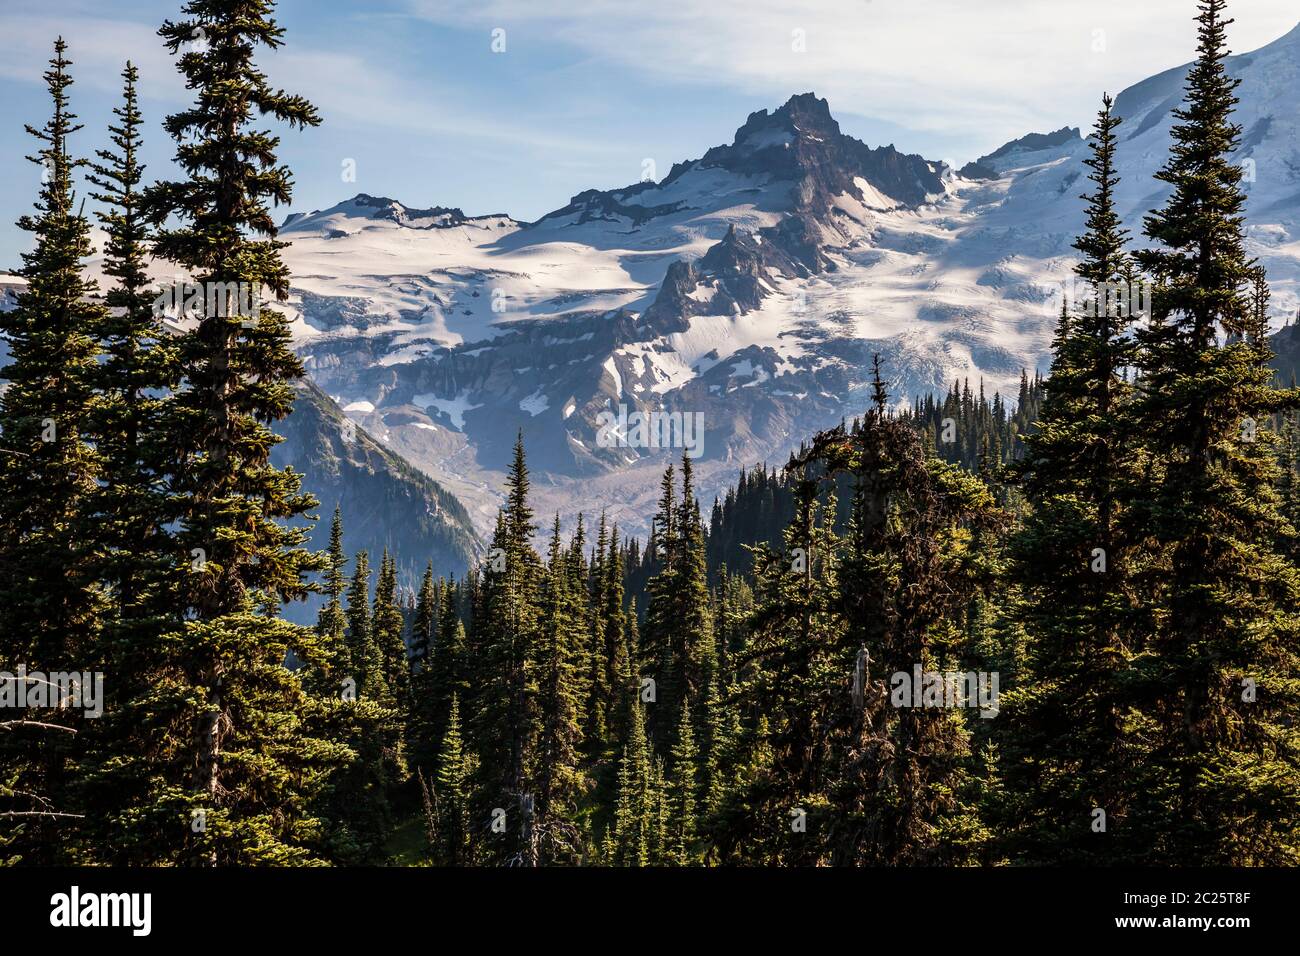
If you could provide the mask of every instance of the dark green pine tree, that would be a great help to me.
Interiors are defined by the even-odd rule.
[[[388,700],[393,720],[384,739],[388,778],[396,785],[405,780],[409,773],[406,748],[410,723],[410,663],[404,636],[405,620],[398,591],[396,563],[394,557],[385,550],[381,573],[376,586],[372,630],[383,661],[384,681],[388,689]]]
[[[345,607],[340,601],[344,586],[341,518],[336,509],[327,557],[326,592],[330,597],[318,620],[318,642],[305,668],[304,686],[312,692],[308,733],[342,747],[337,763],[329,769],[324,785],[311,804],[321,823],[312,846],[321,857],[338,864],[355,865],[380,863],[394,822],[389,793],[404,773],[399,769],[401,721],[383,674],[383,661],[370,632],[369,565],[365,551],[356,554],[354,574],[347,587]]]
[[[447,723],[438,758],[436,783],[437,814],[442,862],[450,866],[464,866],[471,863],[470,826],[467,787],[468,783],[467,756],[464,752],[461,734],[459,700],[457,695],[452,696]]]
[[[444,582],[440,587],[438,623],[428,690],[430,702],[428,707],[432,738],[442,740],[452,697],[457,695],[462,700],[471,700],[468,669],[470,665],[466,631],[458,610],[459,590],[453,582]]]
[[[679,547],[675,473],[671,464],[666,468],[661,484],[661,495],[657,512],[652,522],[650,539],[647,549],[649,563],[654,572],[647,585],[647,604],[640,651],[636,666],[639,676],[655,681],[655,699],[646,714],[649,737],[655,746],[667,749],[675,723],[674,716],[683,697],[680,691],[684,678],[682,671],[686,655],[679,650],[684,637],[674,616],[678,610],[677,585]]]
[[[679,558],[673,583],[675,634],[674,656],[681,656],[681,705],[694,704],[698,713],[703,713],[703,700],[716,666],[716,652],[705,549],[704,531],[698,502],[695,496],[691,458],[683,453],[681,469],[682,477],[682,495],[676,523],[679,539]]]
[[[191,107],[169,116],[164,126],[177,143],[175,160],[184,178],[159,183],[146,193],[151,220],[162,225],[153,243],[156,255],[186,271],[203,291],[203,312],[179,338],[180,384],[167,403],[163,420],[173,499],[179,512],[174,531],[182,554],[196,558],[180,594],[186,620],[176,662],[188,687],[188,745],[168,779],[186,795],[186,809],[207,820],[197,831],[183,813],[179,854],[184,861],[223,864],[300,861],[305,858],[306,804],[324,776],[320,747],[304,732],[303,713],[308,707],[299,675],[284,666],[289,656],[310,660],[316,632],[268,614],[278,602],[304,598],[310,587],[304,576],[324,563],[307,549],[303,520],[316,501],[301,492],[298,474],[272,466],[269,453],[278,440],[271,426],[291,412],[302,365],[293,353],[285,316],[261,305],[264,291],[280,301],[288,297],[289,277],[268,203],[286,204],[291,198],[291,173],[275,161],[276,137],[255,127],[261,116],[304,128],[320,121],[305,99],[271,88],[254,60],[258,46],[272,51],[284,43],[269,0],[193,0],[184,6],[185,20],[165,22],[159,31],[196,99]]]
[[[638,686],[636,667],[639,645],[636,627],[637,612],[634,600],[629,607],[624,607],[626,596],[624,555],[619,543],[619,531],[616,523],[612,528],[605,563],[604,605],[602,646],[605,671],[604,681],[609,690],[606,699],[606,721],[608,729],[608,753],[617,753],[620,742],[624,739],[630,718],[630,689]]]
[[[831,677],[820,722],[827,730],[826,759],[807,763],[823,781],[829,807],[825,837],[827,861],[839,865],[953,864],[974,860],[985,835],[976,816],[980,795],[972,778],[969,720],[981,718],[970,707],[935,707],[901,695],[919,666],[924,672],[942,672],[964,652],[961,613],[977,589],[990,586],[988,559],[978,551],[1005,522],[984,482],[926,454],[920,435],[878,403],[851,436],[842,427],[820,435],[795,463],[816,464],[830,474],[847,469],[856,483],[853,522],[837,573],[842,582],[837,610],[845,622],[844,639],[822,653],[829,658]],[[772,731],[777,769],[782,765],[781,729],[774,721]],[[808,837],[823,831],[813,824],[815,805],[808,807]],[[990,676],[980,687],[992,704]]]
[[[622,744],[628,731],[638,683],[632,670],[635,642],[635,605],[630,611],[625,607],[624,560],[616,524],[607,535],[598,536],[598,551],[603,545],[604,559],[593,563],[601,578],[595,582],[593,600],[599,609],[589,654],[589,664],[592,674],[588,687],[584,742],[594,789],[593,798],[598,807],[595,827],[607,830],[610,826],[617,793],[617,775]]]
[[[750,617],[753,612],[753,591],[743,576],[732,574],[724,564],[718,571],[717,623],[714,631],[718,649],[718,664],[706,694],[703,723],[701,774],[702,807],[706,818],[715,814],[724,803],[734,782],[739,746],[742,742],[736,691],[744,679]]]
[[[178,574],[189,569],[188,559],[179,565],[168,527],[174,515],[165,482],[168,460],[161,424],[167,393],[176,386],[175,345],[154,308],[155,295],[147,274],[150,233],[142,206],[141,119],[136,98],[137,69],[128,63],[123,72],[123,99],[109,128],[110,149],[99,150],[90,178],[105,209],[98,215],[107,236],[102,271],[114,281],[104,297],[108,307],[97,330],[103,359],[95,369],[97,400],[88,426],[102,463],[101,477],[93,499],[94,530],[102,550],[98,572],[111,604],[97,646],[95,669],[112,675],[113,705],[83,735],[87,837],[95,846],[96,859],[121,864],[156,862],[158,848],[177,844],[177,803],[166,782],[181,732],[175,716],[187,689],[174,668],[175,635],[180,629]]]
[[[396,567],[396,561],[385,548],[381,560],[381,567],[375,590],[373,614],[371,620],[372,639],[379,649],[383,660],[383,675],[394,700],[402,706],[406,705],[409,688],[409,667],[407,650],[404,638],[405,620],[398,602]]]
[[[536,794],[531,791],[529,770],[533,763],[532,748],[541,735],[536,680],[530,669],[539,635],[539,590],[543,565],[531,542],[535,529],[529,498],[529,479],[521,434],[517,439],[507,482],[507,502],[499,517],[490,552],[483,569],[481,607],[474,621],[472,690],[476,697],[471,725],[473,744],[478,761],[475,816],[487,820],[498,810],[505,812],[506,831],[493,833],[482,849],[490,862],[529,862],[534,859],[532,826]]]
[[[652,776],[651,755],[644,725],[644,710],[638,697],[633,696],[628,731],[624,741],[618,771],[614,818],[607,854],[610,863],[623,866],[645,866],[652,861],[655,796]]]
[[[834,554],[838,543],[828,521],[818,520],[823,511],[816,480],[807,476],[796,479],[796,514],[786,530],[784,551],[778,553],[765,545],[755,549],[755,608],[746,656],[753,666],[750,675],[736,691],[743,709],[766,717],[764,772],[750,776],[731,796],[731,805],[724,810],[724,844],[742,843],[767,854],[746,857],[754,863],[809,865],[818,862],[825,852],[819,836],[825,831],[825,770],[829,767],[830,723],[824,688],[834,684],[848,668]],[[807,831],[798,833],[791,830],[789,813],[800,808],[809,817]],[[824,508],[828,516],[835,513],[833,495]]]
[[[1008,801],[1004,827],[1013,853],[1025,861],[1047,863],[1117,862],[1126,858],[1128,800],[1144,765],[1138,719],[1127,699],[1127,672],[1141,639],[1136,590],[1152,561],[1123,502],[1142,475],[1143,459],[1133,440],[1126,407],[1132,391],[1123,374],[1135,362],[1130,293],[1126,233],[1114,208],[1116,131],[1120,121],[1106,96],[1091,138],[1090,176],[1094,189],[1087,197],[1087,232],[1075,243],[1083,258],[1075,270],[1086,287],[1084,300],[1062,315],[1054,343],[1054,358],[1036,431],[1024,437],[1026,452],[1016,471],[1030,509],[1011,545],[1012,576],[1019,586],[1012,609],[1029,640],[1026,672],[1006,701]],[[1109,826],[1103,833],[1093,828],[1097,808],[1106,812]]]
[[[377,681],[382,683],[382,656],[374,639],[370,603],[370,571],[368,553],[363,550],[355,554],[353,575],[347,589],[345,617],[347,622],[347,646],[350,669],[345,679],[351,678],[353,689],[369,688],[374,691]]]
[[[411,767],[417,771],[431,772],[436,765],[440,736],[434,735],[438,712],[437,699],[440,680],[433,669],[441,663],[436,653],[439,588],[435,584],[432,565],[429,561],[421,582],[412,623],[411,640],[413,674],[411,680],[410,713],[408,719],[408,751]]]
[[[343,606],[346,582],[341,511],[336,506],[326,558],[324,589],[328,601],[318,614],[316,645],[308,650],[315,655],[303,663],[303,685],[313,697],[307,726],[309,735],[335,743],[338,759],[311,805],[322,826],[311,846],[321,857],[339,864],[379,863],[391,825],[388,801],[389,773],[385,763],[385,743],[392,733],[397,714],[381,701],[359,694],[351,646],[348,640],[349,613]]]
[[[670,861],[670,819],[671,808],[669,798],[667,775],[664,758],[653,754],[647,799],[648,805],[647,853],[650,864],[656,866],[667,866]]]
[[[545,576],[540,595],[541,615],[538,638],[530,668],[537,687],[539,737],[531,748],[533,760],[529,775],[534,791],[533,847],[528,854],[533,865],[577,862],[583,850],[583,836],[574,819],[584,780],[577,763],[581,746],[581,689],[578,679],[578,664],[582,657],[579,639],[586,618],[574,596],[575,582],[569,557],[561,548],[559,514],[555,516]]]
[[[26,128],[41,146],[32,160],[43,168],[42,183],[34,213],[23,216],[17,224],[35,237],[35,249],[23,254],[22,277],[28,282],[14,309],[0,314],[0,333],[6,338],[11,362],[3,369],[6,386],[0,398],[0,584],[5,598],[0,603],[0,663],[11,674],[20,662],[31,671],[82,671],[92,660],[104,613],[95,580],[102,544],[91,511],[99,473],[98,457],[85,435],[93,416],[98,331],[104,322],[104,309],[92,301],[98,287],[81,276],[91,249],[88,223],[78,209],[73,189],[73,172],[85,162],[69,155],[67,139],[81,128],[69,108],[66,45],[59,38],[44,76],[53,104],[52,116],[42,129]],[[64,732],[28,737],[20,732],[11,777],[17,780],[4,812],[29,815],[16,852],[36,863],[55,863],[69,843],[61,827],[69,821],[41,811],[67,812],[68,746],[76,737]],[[62,711],[53,723],[68,723],[72,711]]]
[[[609,720],[612,680],[612,656],[606,642],[610,623],[610,568],[609,532],[605,513],[602,511],[590,571],[590,582],[588,589],[590,596],[590,634],[587,644],[587,672],[584,714],[584,738],[589,758],[598,759],[610,745]],[[620,570],[617,585],[619,592],[619,614],[621,615],[622,583]],[[621,619],[619,629],[621,644]]]
[[[674,865],[687,866],[697,862],[696,842],[698,829],[697,808],[697,763],[699,755],[695,746],[689,703],[682,708],[671,757],[671,782],[668,797],[669,806],[668,823],[669,827],[667,861]]]
[[[717,659],[705,553],[704,531],[694,490],[692,465],[689,456],[682,455],[682,499],[677,500],[673,466],[666,468],[662,484],[662,495],[654,524],[654,566],[656,570],[648,585],[649,600],[645,630],[647,642],[642,661],[643,673],[656,680],[656,701],[650,713],[651,738],[662,754],[670,750],[682,706],[694,703],[697,713],[704,713],[702,702]]]
[[[705,816],[715,814],[727,796],[727,769],[734,741],[732,734],[735,712],[720,689],[723,678],[717,673],[710,680],[704,703],[704,735],[700,765],[701,810]]]
[[[324,591],[328,603],[318,612],[317,625],[319,658],[310,674],[319,682],[314,687],[314,691],[337,694],[342,692],[342,682],[354,674],[354,668],[347,638],[348,616],[343,607],[346,582],[345,572],[346,558],[343,548],[343,532],[341,511],[337,506],[332,519],[325,574]]]
[[[412,663],[422,672],[428,669],[432,661],[434,643],[436,635],[437,611],[436,595],[432,562],[431,560],[426,567],[418,593],[412,627],[412,639],[411,643]]]
[[[1173,189],[1164,207],[1147,217],[1145,232],[1154,245],[1139,258],[1155,280],[1153,325],[1142,334],[1142,396],[1137,406],[1138,427],[1151,456],[1164,467],[1138,496],[1133,509],[1160,547],[1167,567],[1152,615],[1157,631],[1139,672],[1149,715],[1159,726],[1148,767],[1152,782],[1137,795],[1132,822],[1149,840],[1145,863],[1238,865],[1295,863],[1300,857],[1300,750],[1294,716],[1300,706],[1300,688],[1293,679],[1300,649],[1297,570],[1275,547],[1282,520],[1274,487],[1278,475],[1273,435],[1264,425],[1277,414],[1300,403],[1300,394],[1272,388],[1266,318],[1253,295],[1256,273],[1243,248],[1241,169],[1234,158],[1242,130],[1232,120],[1237,82],[1226,74],[1226,27],[1221,0],[1200,3],[1198,57],[1187,76],[1185,104],[1177,110],[1170,158],[1158,176]]]
[[[101,575],[109,583],[121,629],[141,641],[140,627],[156,635],[161,623],[174,623],[174,594],[166,584],[175,563],[173,549],[165,529],[169,516],[164,477],[165,464],[159,427],[165,392],[175,386],[175,349],[154,308],[155,295],[147,273],[150,251],[150,232],[142,207],[141,118],[136,97],[137,69],[128,62],[123,72],[123,103],[113,110],[118,122],[109,126],[109,137],[114,149],[99,150],[89,180],[99,191],[91,195],[107,207],[98,215],[106,234],[102,270],[114,282],[105,295],[106,308],[98,333],[103,359],[96,368],[97,399],[91,432],[102,461],[102,481],[94,503],[101,522],[98,530],[106,549]]]

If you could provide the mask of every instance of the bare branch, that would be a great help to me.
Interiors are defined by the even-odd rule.
[[[45,722],[26,720],[14,720],[10,721],[0,722],[0,730],[6,730],[24,727],[30,727],[42,729],[58,730],[73,734],[78,732],[76,729],[62,725],[54,724]]]

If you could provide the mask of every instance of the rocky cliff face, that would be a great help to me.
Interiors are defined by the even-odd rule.
[[[873,148],[842,133],[826,100],[809,93],[792,96],[782,107],[770,113],[766,109],[751,114],[745,124],[738,129],[732,144],[711,148],[699,161],[674,167],[664,185],[692,170],[718,167],[737,175],[763,175],[792,183],[791,206],[816,218],[825,215],[838,196],[849,195],[869,204],[880,195],[895,205],[917,205],[944,192],[941,164],[898,152],[892,145]]]

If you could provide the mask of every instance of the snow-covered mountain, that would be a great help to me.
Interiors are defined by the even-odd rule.
[[[958,170],[886,146],[874,149],[842,133],[826,102],[809,93],[750,116],[729,143],[675,166],[665,178],[610,191],[589,190],[532,224],[497,215],[470,217],[453,208],[414,209],[390,199],[360,195],[329,209],[288,220],[282,233],[293,274],[296,343],[313,378],[370,432],[461,497],[481,528],[489,525],[510,445],[523,430],[543,511],[609,508],[628,530],[640,530],[663,462],[677,450],[601,446],[601,415],[618,409],[675,411],[703,416],[704,438],[697,469],[705,495],[731,481],[741,464],[779,460],[801,438],[865,407],[872,353],[881,352],[897,399],[943,388],[961,376],[1012,396],[1022,368],[1042,368],[1082,217],[1086,144],[1077,127],[1023,137]],[[1228,62],[1241,83],[1242,160],[1248,172],[1251,251],[1269,268],[1279,312],[1295,308],[1300,259],[1299,27],[1271,45]],[[1186,67],[1141,82],[1119,95],[1121,206],[1133,230],[1164,195],[1153,175],[1163,162]]]

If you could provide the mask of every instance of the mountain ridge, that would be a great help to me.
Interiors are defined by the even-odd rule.
[[[709,422],[700,470],[702,484],[760,460],[778,460],[797,439],[859,410],[867,400],[867,369],[875,352],[885,356],[892,394],[902,402],[966,376],[1011,397],[1022,368],[1044,370],[1062,289],[1072,281],[1073,239],[1081,227],[1087,141],[1075,125],[1013,139],[960,170],[885,146],[871,147],[842,133],[826,100],[803,92],[776,109],[752,111],[729,142],[673,165],[668,175],[614,190],[585,190],[530,224],[503,216],[455,218],[450,207],[433,207],[425,218],[357,216],[340,207],[286,225],[299,309],[297,345],[311,374],[359,421],[390,436],[392,447],[464,496],[482,529],[494,514],[494,492],[516,431],[522,431],[537,469],[566,516],[588,488],[609,486],[599,503],[624,511],[667,457],[664,450],[600,446],[596,420],[612,409],[699,413]],[[1300,273],[1300,156],[1294,146],[1300,103],[1284,89],[1300,68],[1300,26],[1281,40],[1227,62],[1242,79],[1243,156],[1258,174],[1250,181],[1251,249],[1269,268],[1280,311],[1291,307]],[[1181,66],[1122,91],[1121,209],[1132,226],[1163,197],[1153,173],[1165,155],[1174,93],[1181,95]],[[329,278],[341,252],[352,257],[348,276]],[[415,228],[439,216],[447,228]],[[616,487],[622,474],[637,490]]]

